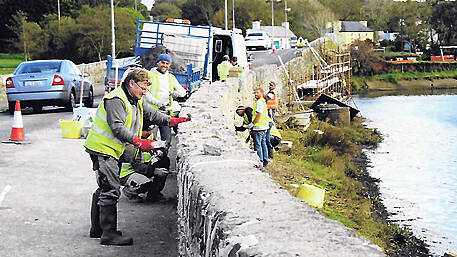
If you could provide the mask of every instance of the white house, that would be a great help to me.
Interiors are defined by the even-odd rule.
[[[291,48],[290,43],[291,38],[296,38],[295,34],[289,29],[289,22],[284,22],[283,21],[282,26],[262,26],[260,25],[260,21],[254,21],[253,24],[253,29],[251,30],[259,30],[265,32],[271,37],[273,46],[276,46],[277,49],[286,49]]]

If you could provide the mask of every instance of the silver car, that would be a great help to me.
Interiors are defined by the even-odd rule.
[[[43,106],[64,106],[67,111],[71,111],[79,101],[81,93],[81,83],[83,76],[77,66],[72,62],[68,60],[40,60],[36,61],[29,61],[21,63],[16,69],[11,77],[7,78],[6,83],[6,91],[9,109],[9,113],[14,114],[15,100],[20,100],[22,107],[32,107],[35,112],[41,112]],[[83,102],[86,107],[92,107],[94,100],[93,86],[89,80],[85,78],[83,90]],[[90,76],[85,72],[84,77]]]

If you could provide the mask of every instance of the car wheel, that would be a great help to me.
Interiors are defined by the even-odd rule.
[[[89,108],[93,107],[94,101],[94,95],[92,87],[91,87],[89,91],[89,95],[87,100],[84,103],[85,107],[88,107]]]
[[[73,111],[73,107],[74,108],[76,107],[75,98],[75,93],[74,89],[72,89],[66,106],[65,109],[67,111]]]
[[[15,102],[8,102],[8,111],[10,115],[13,115],[15,110]]]

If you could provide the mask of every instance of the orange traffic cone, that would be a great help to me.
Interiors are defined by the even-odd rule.
[[[24,141],[25,139],[23,127],[22,117],[20,103],[17,99],[15,105],[14,118],[11,133],[10,140],[13,141]]]

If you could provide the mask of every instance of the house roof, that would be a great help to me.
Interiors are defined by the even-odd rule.
[[[296,35],[289,29],[284,28],[286,27],[280,26],[260,26],[260,30],[268,33],[269,36],[273,38],[282,38],[286,37],[287,38],[293,37]]]
[[[357,21],[342,21],[341,29],[340,32],[373,32],[373,30],[367,27],[361,23]]]

